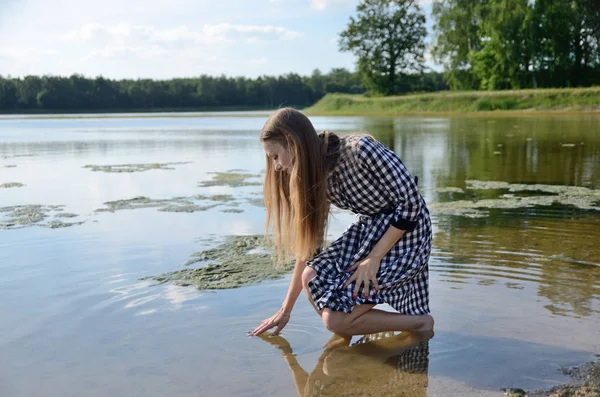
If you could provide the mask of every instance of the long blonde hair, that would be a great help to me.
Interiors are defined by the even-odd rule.
[[[308,117],[301,112],[292,108],[287,107],[279,109],[268,118],[260,134],[260,140],[264,142],[268,141],[281,144],[293,157],[293,163],[290,173],[277,171],[271,159],[266,155],[266,172],[263,191],[267,214],[266,227],[267,234],[274,225],[279,262],[290,259],[292,255],[298,259],[307,260],[312,258],[323,245],[330,205],[327,195],[327,186],[328,174],[339,157],[339,136],[326,131],[318,135]]]

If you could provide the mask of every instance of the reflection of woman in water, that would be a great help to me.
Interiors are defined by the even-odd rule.
[[[252,331],[253,336],[275,327],[275,335],[285,327],[300,290],[305,290],[328,330],[345,337],[388,331],[429,330],[433,329],[433,317],[429,314],[428,263],[431,246],[431,223],[428,210],[414,179],[396,154],[367,134],[341,136],[328,132],[317,134],[308,118],[299,111],[284,107],[269,117],[261,132],[260,139],[267,157],[264,197],[267,210],[267,225],[275,227],[279,254],[293,254],[296,258],[295,268],[287,295],[280,310]],[[357,220],[333,243],[323,248],[330,203],[357,214]],[[375,304],[390,304],[398,313],[374,309]]]
[[[425,397],[428,383],[428,344],[433,332],[403,332],[398,335],[383,335],[383,339],[373,340],[365,338],[351,346],[346,343],[325,349],[313,371],[309,375],[299,364],[287,340],[280,336],[262,336],[265,340],[279,348],[291,371],[299,397],[336,396],[388,396]]]

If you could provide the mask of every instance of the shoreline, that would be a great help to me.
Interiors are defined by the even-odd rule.
[[[15,112],[15,113],[0,111],[0,121],[7,120],[37,119],[41,120],[50,119],[94,119],[109,118],[114,119],[141,118],[188,118],[217,117],[242,115],[251,117],[256,115],[252,113],[266,112],[270,112],[275,109],[270,107],[254,108],[242,108],[196,109],[121,109],[90,110],[72,111],[65,110],[55,111],[35,111]]]
[[[600,116],[600,110],[582,110],[578,111],[568,110],[556,110],[550,111],[534,110],[470,112],[446,112],[426,111],[414,112],[352,111],[326,111],[307,109],[299,109],[309,117],[354,117],[377,118],[438,118],[442,119],[455,118],[494,118],[517,117],[553,117]],[[0,114],[0,121],[31,120],[81,120],[104,119],[153,119],[162,118],[187,119],[221,117],[266,117],[276,109],[266,110],[231,111],[184,111],[162,112],[148,112],[130,113],[126,112],[104,113],[78,113]]]
[[[442,91],[426,93],[412,93],[398,96],[378,97],[370,97],[360,94],[349,94],[329,93],[310,106],[293,106],[309,116],[407,117],[463,118],[468,117],[500,117],[595,116],[600,115],[600,86],[587,88],[549,88],[495,91]],[[270,113],[282,106],[227,106],[223,107],[122,109],[49,110],[41,109],[0,110],[0,120],[39,119],[149,118],[192,118],[234,116],[242,114],[248,117],[262,117],[262,112]]]
[[[562,111],[558,110],[552,111],[534,111],[530,110],[516,111],[501,111],[479,112],[436,112],[432,111],[414,112],[403,112],[401,113],[391,112],[331,112],[307,110],[304,111],[307,116],[312,117],[355,117],[378,118],[493,118],[516,117],[538,117],[542,116],[546,117],[591,116],[600,116],[600,109],[592,111]]]
[[[508,91],[470,91],[458,92],[446,91],[431,93],[409,94],[401,96],[377,97],[369,97],[362,95],[338,94],[328,94],[315,104],[303,110],[309,115],[318,116],[362,116],[385,117],[467,117],[522,116],[531,116],[600,115],[600,86],[591,88],[541,89],[512,90]]]

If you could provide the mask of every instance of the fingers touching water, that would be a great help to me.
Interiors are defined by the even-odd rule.
[[[273,335],[278,335],[281,331],[288,323],[290,318],[290,314],[279,310],[276,314],[262,321],[261,324],[248,334],[252,336],[256,336],[260,335],[266,331],[275,328]]]

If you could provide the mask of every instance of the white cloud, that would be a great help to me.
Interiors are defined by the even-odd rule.
[[[327,6],[328,1],[326,0],[311,0],[311,7],[315,9],[320,10],[325,9]]]
[[[191,31],[186,24],[178,27],[168,29],[156,30],[153,33],[154,38],[158,41],[169,42],[173,42],[183,40],[187,40],[195,42],[203,42],[203,35],[200,33]]]
[[[133,36],[148,37],[152,34],[154,28],[147,26],[141,26],[122,23],[114,25],[106,25],[95,23],[88,23],[70,31],[64,36],[65,39],[80,42],[86,42],[103,35],[110,37],[116,40],[123,41],[128,38]]]
[[[155,59],[167,54],[167,50],[157,46],[124,46],[116,45],[114,46],[107,46],[101,49],[90,51],[87,55],[82,58],[83,60],[100,59],[107,59],[125,56],[134,56],[140,59]]]
[[[308,73],[316,67],[326,70],[331,67],[345,65],[350,68],[354,63],[353,56],[332,51],[328,40],[342,29],[342,25],[322,24],[312,19],[320,12],[310,8],[311,0],[293,1],[286,0],[260,1],[234,0],[171,0],[164,2],[157,0],[104,0],[97,2],[74,0],[24,0],[13,2],[0,13],[0,74],[16,76],[35,74],[67,75],[78,72],[86,76],[102,76],[114,78],[165,78],[206,74],[246,75],[279,74],[291,72]],[[325,0],[325,5],[335,5],[345,15],[359,0]],[[326,57],[304,57],[302,52],[328,50]],[[295,43],[291,47],[281,43]]]
[[[112,24],[87,23],[67,32],[62,38],[68,42],[80,44],[85,54],[80,59],[84,61],[103,59],[131,59],[147,60],[165,58],[213,63],[218,59],[213,53],[227,44],[244,43],[253,44],[275,40],[292,40],[300,38],[304,34],[280,26],[268,25],[252,25],[224,23],[218,24],[207,24],[196,31],[191,29],[186,25],[164,28],[159,28],[153,25],[137,25],[124,23]]]
[[[252,64],[266,64],[268,61],[266,57],[263,57],[259,58],[251,59],[250,62]]]
[[[297,39],[303,36],[303,33],[287,29],[283,27],[270,25],[236,25],[228,23],[221,23],[223,24],[211,25],[205,25],[203,31],[208,37],[225,38],[232,39],[245,37],[246,40],[255,39],[273,39],[290,40]]]
[[[323,10],[335,3],[346,3],[350,4],[357,3],[357,0],[311,0],[310,3],[310,7],[317,10]]]
[[[81,43],[86,43],[96,40],[100,41],[107,40],[122,46],[136,42],[145,43],[166,43],[185,42],[199,44],[215,44],[232,43],[243,41],[251,43],[267,40],[293,40],[302,37],[303,33],[287,29],[281,26],[265,25],[240,25],[225,23],[210,25],[204,25],[201,31],[193,31],[186,25],[162,29],[147,25],[132,25],[123,23],[115,25],[105,25],[94,23],[90,23],[81,26],[68,32],[64,37],[64,39]]]

